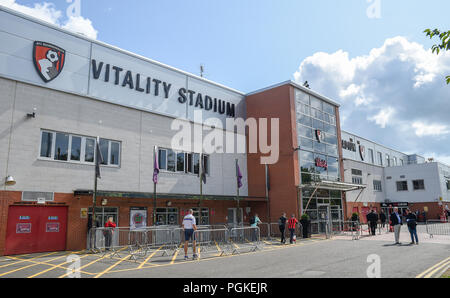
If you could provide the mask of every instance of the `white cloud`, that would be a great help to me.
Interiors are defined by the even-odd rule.
[[[449,126],[445,125],[435,124],[430,124],[428,125],[418,121],[413,123],[412,126],[415,130],[416,135],[420,137],[427,136],[441,136],[450,133]]]
[[[367,54],[351,58],[343,49],[331,54],[320,52],[305,58],[294,75],[295,81],[301,84],[307,80],[313,90],[323,94],[341,104],[340,113],[344,120],[341,128],[401,151],[418,153],[433,152],[438,156],[450,156],[450,103],[450,86],[445,84],[445,76],[450,74],[450,51],[436,55],[419,43],[410,41],[403,37],[399,36],[388,39],[379,47],[373,49]]]
[[[65,22],[61,21],[63,14],[59,9],[58,11],[53,3],[44,2],[40,3],[34,3],[33,7],[28,6],[19,4],[14,0],[0,0],[0,5],[2,5],[9,8],[31,16],[60,27],[71,31],[77,33],[81,34],[93,39],[97,39],[98,31],[93,27],[92,22],[88,19],[84,18],[80,16],[76,17],[71,16]]]
[[[392,107],[388,107],[388,108],[380,110],[379,113],[371,117],[367,117],[369,121],[373,121],[381,127],[384,128],[388,125],[395,113],[395,111]]]

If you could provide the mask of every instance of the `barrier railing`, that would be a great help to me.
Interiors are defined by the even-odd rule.
[[[354,240],[358,240],[361,232],[360,226],[359,222],[355,221],[332,221],[332,224],[331,235],[336,235],[351,236],[353,241]]]
[[[196,240],[196,244],[200,253],[205,253],[213,251],[218,253],[219,257],[226,253],[230,250],[228,242],[228,235],[229,231],[225,228],[226,229],[199,229],[194,232],[194,235]]]
[[[242,250],[247,249],[250,251],[255,251],[260,248],[261,243],[260,232],[259,227],[237,227],[231,229],[229,234],[230,244],[230,249],[232,254],[238,253]]]
[[[427,220],[426,223],[426,231],[430,236],[431,239],[435,235],[439,235],[450,236],[450,222],[443,222],[439,220]]]

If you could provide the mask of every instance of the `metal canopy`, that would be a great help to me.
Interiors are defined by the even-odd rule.
[[[323,181],[319,182],[315,182],[308,184],[303,184],[298,187],[301,188],[308,188],[334,190],[346,191],[362,190],[368,187],[367,186],[367,185],[354,184],[350,183],[331,181]]]

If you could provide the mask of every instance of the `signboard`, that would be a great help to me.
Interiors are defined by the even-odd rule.
[[[145,208],[131,208],[130,211],[130,228],[133,229],[145,228],[147,225],[147,209]]]
[[[19,220],[30,220],[30,216],[21,216],[20,215]]]
[[[405,202],[393,202],[391,203],[381,203],[381,207],[408,207],[409,205],[409,203]]]
[[[58,223],[46,223],[46,232],[51,233],[55,233],[59,232],[60,228],[60,224]]]
[[[81,208],[80,211],[80,218],[84,219],[87,218],[88,214],[88,209],[86,208]]]
[[[31,233],[31,229],[32,225],[31,223],[18,223],[16,226],[16,233],[18,234],[22,234]]]
[[[58,220],[58,216],[50,216],[49,215],[48,220],[52,221],[53,220]]]

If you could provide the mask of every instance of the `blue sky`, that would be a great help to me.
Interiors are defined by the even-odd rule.
[[[200,63],[205,65],[205,77],[209,79],[244,92],[249,92],[290,79],[302,84],[307,79],[312,89],[327,96],[341,104],[341,125],[343,129],[406,153],[416,153],[450,164],[450,85],[445,84],[444,75],[450,75],[450,52],[439,56],[431,54],[429,50],[433,43],[423,32],[426,28],[450,30],[450,0],[317,0],[313,1],[295,0],[127,0],[81,0],[81,19],[67,19],[66,10],[72,0],[46,0],[47,4],[40,0],[0,0],[2,4],[51,22],[69,30],[81,31],[99,40],[192,73],[199,74]],[[366,11],[376,3],[380,3],[379,18],[371,18]]]
[[[369,19],[365,11],[371,4],[364,0],[317,0],[313,1],[293,0],[170,0],[159,1],[150,0],[81,0],[82,16],[91,20],[98,33],[99,40],[145,56],[192,73],[199,73],[199,64],[204,63],[206,70],[205,77],[245,92],[249,92],[271,84],[290,79],[302,60],[318,51],[331,52],[343,49],[349,52],[351,57],[366,54],[371,49],[382,45],[387,38],[401,35],[428,46],[432,44],[426,40],[422,32],[426,27],[449,27],[450,1],[440,0],[421,1],[413,0],[381,0],[381,19]],[[55,4],[56,8],[64,12],[69,4],[64,0],[45,0]],[[31,0],[17,0],[16,3],[30,6],[41,1]]]

